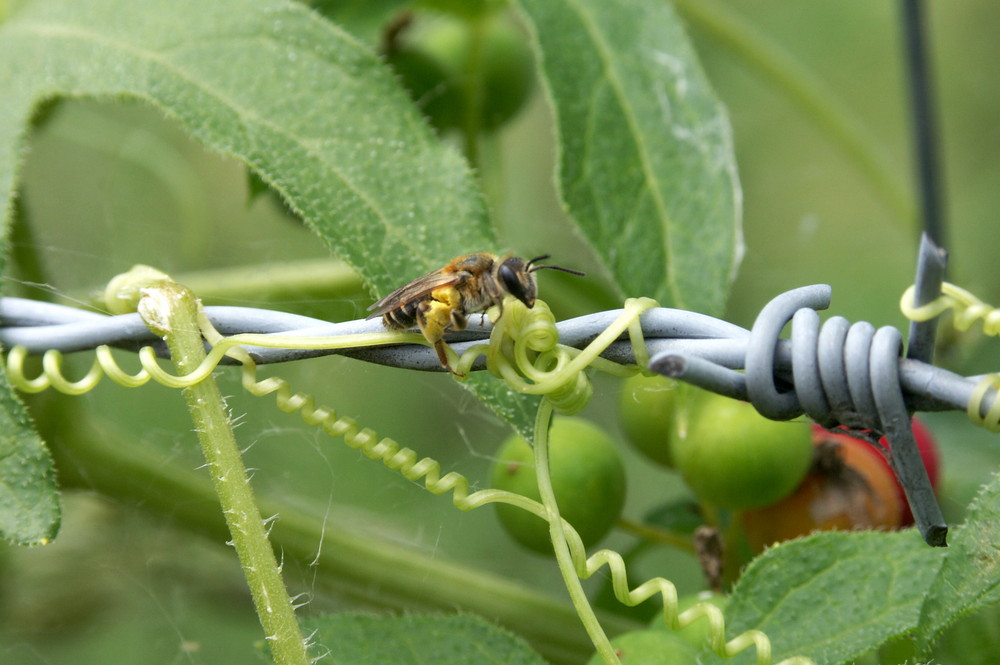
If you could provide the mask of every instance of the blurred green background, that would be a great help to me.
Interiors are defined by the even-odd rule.
[[[59,103],[31,141],[23,179],[22,213],[31,231],[16,240],[37,250],[42,270],[20,265],[6,278],[6,294],[81,299],[136,263],[152,264],[182,280],[193,271],[328,257],[325,248],[266,195],[248,202],[246,171],[239,164],[206,152],[152,109],[132,104],[74,101]],[[234,555],[221,540],[190,533],[167,512],[148,512],[142,498],[113,500],[84,488],[65,492],[63,531],[55,543],[40,550],[0,548],[0,662],[25,663],[240,663],[255,662],[260,635]],[[782,291],[814,282],[833,285],[833,313],[906,328],[897,300],[912,279],[918,230],[914,219],[901,217],[841,149],[784,96],[708,31],[692,25],[692,35],[709,76],[731,114],[744,193],[746,254],[729,303],[728,319],[748,326],[765,301]],[[352,530],[507,577],[563,599],[564,593],[553,563],[520,550],[498,531],[491,509],[465,513],[274,408],[273,402],[246,397],[232,371],[220,373],[259,497],[312,514],[332,528]],[[929,6],[930,55],[936,77],[952,280],[992,303],[1000,303],[1000,270],[992,211],[1000,209],[1000,83],[992,64],[1000,60],[1000,2],[969,0]],[[896,3],[853,0],[825,3],[788,0],[730,0],[724,5],[826,86],[861,123],[899,188],[910,189],[913,169]],[[323,402],[485,486],[491,456],[506,433],[506,426],[445,375],[422,375],[328,357],[281,367],[276,371]],[[593,260],[562,215],[553,192],[551,130],[543,96],[536,93],[530,107],[487,146],[488,182],[502,244],[551,252],[561,265],[592,269]],[[80,399],[46,395],[28,400],[42,430],[73,429],[73,414],[88,413],[135,454],[196,470],[202,460],[179,393],[155,387],[130,391],[108,383]],[[998,441],[955,414],[928,416],[944,454],[944,509],[953,521],[1000,460]],[[360,318],[369,301],[364,293],[347,294],[321,286],[281,292],[265,301],[248,292],[209,303],[270,307],[333,319]],[[625,450],[630,485],[626,514],[634,518],[685,491],[679,481]],[[327,586],[309,558],[283,560],[293,593],[306,593],[307,611],[365,606]],[[972,334],[955,338],[939,362],[965,374],[997,370],[997,343]],[[700,572],[690,556],[659,553],[638,559],[633,580],[660,573],[677,582],[682,593],[703,588]],[[617,380],[597,377],[593,402],[584,414],[616,432]],[[595,294],[552,302],[561,317],[608,305],[594,276]],[[620,532],[607,540],[612,547],[629,548],[633,538]],[[72,468],[60,470],[75,488],[89,486]],[[566,285],[556,275],[541,278],[556,294]],[[988,662],[970,651],[958,663]]]

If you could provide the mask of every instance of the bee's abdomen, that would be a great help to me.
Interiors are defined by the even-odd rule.
[[[390,329],[405,329],[412,328],[417,326],[416,314],[419,301],[413,301],[393,310],[386,312],[383,316],[383,324]]]

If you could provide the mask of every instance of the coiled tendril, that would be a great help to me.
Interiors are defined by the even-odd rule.
[[[915,287],[911,285],[901,297],[900,309],[907,318],[914,321],[926,321],[932,319],[949,310],[954,314],[953,326],[961,332],[970,329],[977,321],[981,321],[984,333],[990,336],[1000,336],[1000,309],[983,302],[970,292],[956,285],[946,282],[941,287],[941,295],[931,302],[919,307],[913,307]]]
[[[979,321],[985,334],[989,336],[1000,336],[1000,309],[984,302],[968,291],[953,284],[945,282],[941,286],[941,295],[932,301],[920,307],[913,307],[915,286],[909,287],[902,296],[900,306],[902,313],[911,320],[919,322],[928,321],[948,311],[953,313],[952,325],[959,331],[967,331]],[[974,424],[984,427],[993,432],[1000,432],[1000,400],[993,399],[989,408],[984,408],[983,403],[991,391],[1000,391],[1000,374],[990,373],[982,377],[970,397],[967,407],[967,415]]]

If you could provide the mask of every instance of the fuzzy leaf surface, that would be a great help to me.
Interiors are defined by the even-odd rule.
[[[751,563],[735,587],[726,611],[727,637],[731,638],[746,630],[754,628],[764,631],[771,640],[775,662],[797,655],[808,656],[820,664],[846,663],[915,628],[924,600],[945,555],[943,549],[927,547],[914,530],[892,533],[865,532],[849,533],[827,532],[788,542],[769,549]],[[705,662],[753,663],[753,648],[726,662],[712,655]]]
[[[918,644],[927,649],[947,627],[964,615],[979,609],[1000,604],[1000,476],[994,475],[992,481],[983,487],[970,506],[965,523],[950,534],[947,555],[936,578],[928,592],[917,632]]]
[[[658,0],[517,0],[531,25],[540,55],[541,71],[555,115],[559,145],[558,180],[565,205],[623,296],[651,296],[664,305],[720,315],[742,251],[741,198],[729,121],[723,107],[711,89],[671,4]]]

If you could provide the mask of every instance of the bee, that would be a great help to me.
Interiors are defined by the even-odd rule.
[[[495,305],[502,307],[504,296],[509,293],[530,308],[534,306],[537,295],[537,286],[533,273],[542,269],[552,269],[583,276],[583,272],[552,265],[538,265],[537,262],[546,259],[551,255],[542,255],[529,260],[514,256],[499,257],[490,253],[480,252],[457,257],[443,267],[427,274],[397,289],[369,307],[369,320],[381,316],[386,329],[397,330],[418,327],[423,335],[434,347],[442,366],[458,376],[449,363],[443,338],[446,331],[466,329],[469,315],[483,312]]]

